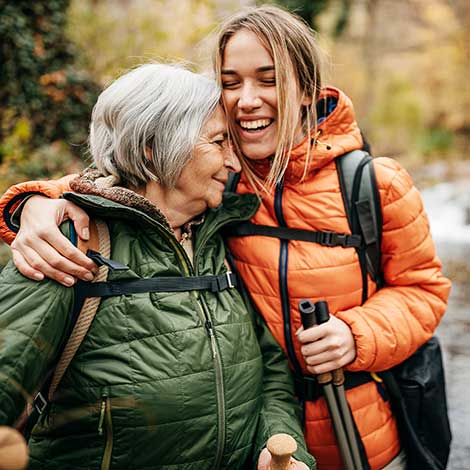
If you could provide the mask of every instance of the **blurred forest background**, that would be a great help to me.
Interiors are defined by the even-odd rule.
[[[223,17],[245,6],[266,3],[277,3],[297,12],[319,32],[319,40],[329,55],[328,83],[344,89],[354,101],[359,122],[372,146],[374,155],[392,156],[400,160],[412,172],[440,161],[439,172],[430,173],[431,180],[448,179],[466,167],[470,137],[470,89],[468,76],[470,71],[470,1],[464,0],[288,0],[273,2],[257,2],[252,0],[25,0],[0,0],[0,192],[20,180],[57,177],[67,172],[76,171],[89,163],[86,154],[86,139],[90,112],[99,91],[127,67],[153,59],[190,61],[196,70],[209,70],[214,28]],[[5,246],[0,246],[0,265],[5,262],[9,252]]]

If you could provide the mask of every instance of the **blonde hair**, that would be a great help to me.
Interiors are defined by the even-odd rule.
[[[231,17],[220,26],[214,58],[214,67],[217,79],[220,85],[224,51],[227,44],[231,37],[240,30],[246,30],[255,34],[261,43],[271,54],[274,62],[276,83],[278,122],[278,139],[275,153],[268,176],[263,180],[256,172],[254,163],[242,154],[235,134],[232,130],[231,135],[235,148],[240,155],[243,169],[255,189],[269,190],[281,180],[288,166],[297,128],[294,124],[299,117],[292,104],[292,94],[288,90],[299,89],[302,100],[306,99],[310,102],[302,110],[301,122],[305,135],[310,135],[317,125],[316,101],[322,86],[322,71],[323,53],[316,41],[314,32],[300,17],[274,6],[263,6],[245,10]],[[310,146],[308,146],[304,177],[307,171],[310,159]],[[291,86],[294,79],[296,88]]]

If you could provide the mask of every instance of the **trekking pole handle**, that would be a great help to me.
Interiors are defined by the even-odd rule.
[[[315,308],[316,321],[318,325],[325,323],[329,320],[330,316],[329,312],[328,303],[325,301],[319,301],[314,304]]]
[[[291,456],[297,449],[297,444],[294,438],[287,434],[281,433],[271,436],[268,440],[266,446],[272,457],[270,468],[270,470],[288,470],[290,467]]]
[[[328,305],[326,301],[321,301],[314,303],[308,299],[304,299],[299,302],[299,309],[303,328],[306,330],[315,325],[323,323],[329,320]],[[328,384],[334,380],[332,372],[327,372],[322,374],[317,375],[317,382],[320,384]]]
[[[314,304],[316,315],[317,323],[319,324],[324,323],[328,321],[330,316],[329,313],[328,303],[325,301],[320,301]],[[337,386],[343,385],[345,380],[344,373],[342,368],[338,368],[338,369],[331,371],[333,384]]]

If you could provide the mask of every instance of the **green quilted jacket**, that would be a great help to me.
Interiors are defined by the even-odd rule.
[[[285,431],[295,437],[300,447],[295,457],[315,468],[314,459],[306,452],[286,359],[259,315],[255,314],[236,288],[214,293],[206,291],[146,293],[104,298],[89,331],[62,380],[52,402],[33,430],[30,440],[30,469],[70,470],[121,469],[203,470],[256,468],[258,455],[270,435]],[[258,207],[254,196],[227,195],[222,206],[206,213],[204,221],[195,231],[194,267],[159,211],[105,198],[97,195],[69,193],[64,196],[83,207],[92,215],[107,220],[111,237],[111,258],[128,266],[128,271],[110,271],[107,280],[218,274],[226,272],[224,244],[219,231],[226,224],[250,218]],[[50,280],[35,282],[22,277],[10,263],[0,275],[0,424],[13,425],[24,407],[26,397],[32,395],[57,357],[60,344],[64,342],[74,299],[74,290]]]

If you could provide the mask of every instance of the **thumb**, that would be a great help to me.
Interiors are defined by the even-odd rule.
[[[90,224],[89,217],[85,211],[71,202],[67,201],[67,203],[64,209],[64,214],[73,221],[75,229],[79,237],[84,240],[88,240],[90,236],[89,225]]]
[[[258,461],[258,465],[257,470],[270,470],[271,459],[271,455],[267,448],[264,448],[261,452]]]

